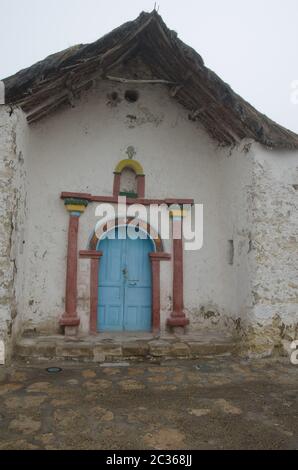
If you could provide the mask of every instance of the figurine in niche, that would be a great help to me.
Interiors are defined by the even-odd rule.
[[[120,186],[120,195],[124,195],[124,196],[133,198],[137,198],[137,178],[136,174],[133,169],[127,168],[126,168],[122,171],[121,175]]]

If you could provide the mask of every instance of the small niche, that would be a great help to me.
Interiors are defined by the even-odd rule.
[[[128,168],[126,168],[122,171],[121,175],[120,190],[120,195],[125,196],[129,198],[137,198],[137,178],[135,173],[132,169]]]
[[[234,241],[232,240],[228,240],[228,254],[227,252],[228,263],[229,265],[233,265],[234,263]]]
[[[125,100],[130,103],[132,103],[137,102],[139,98],[139,94],[138,91],[134,90],[126,90],[125,93]]]

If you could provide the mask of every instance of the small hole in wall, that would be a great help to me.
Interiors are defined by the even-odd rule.
[[[112,92],[110,96],[112,101],[117,101],[118,99],[118,93],[114,91],[115,92]]]
[[[139,97],[139,95],[138,91],[134,90],[126,90],[125,95],[126,102],[127,101],[131,103],[138,101]]]
[[[229,265],[233,265],[234,263],[234,241],[232,240],[228,240],[228,263]]]

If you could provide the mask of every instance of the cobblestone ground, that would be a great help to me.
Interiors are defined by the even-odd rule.
[[[298,449],[298,367],[290,365],[288,360],[281,361],[263,360],[256,362],[248,362],[225,358],[188,362],[168,362],[162,365],[146,364],[131,364],[127,367],[74,364],[56,364],[64,369],[56,375],[47,373],[44,365],[15,365],[9,368],[0,368],[0,449],[194,449]]]

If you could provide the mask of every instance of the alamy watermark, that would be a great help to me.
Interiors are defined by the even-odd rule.
[[[298,80],[293,80],[291,84],[291,103],[295,105],[298,105]]]
[[[291,349],[292,351],[290,357],[291,363],[294,365],[298,365],[298,340],[296,340],[291,343]]]
[[[184,247],[186,251],[191,251],[200,250],[203,245],[203,204],[183,205],[151,204],[147,206],[137,203],[128,205],[126,196],[119,196],[116,206],[110,203],[105,203],[98,205],[95,212],[95,216],[100,218],[97,223],[95,229],[95,234],[100,241],[104,236],[110,239],[116,238],[115,221],[116,219],[118,230],[117,237],[134,239],[139,238],[147,238],[148,234],[153,239],[159,237],[163,240],[178,239],[184,239]],[[122,226],[127,228],[124,230],[118,229]]]

